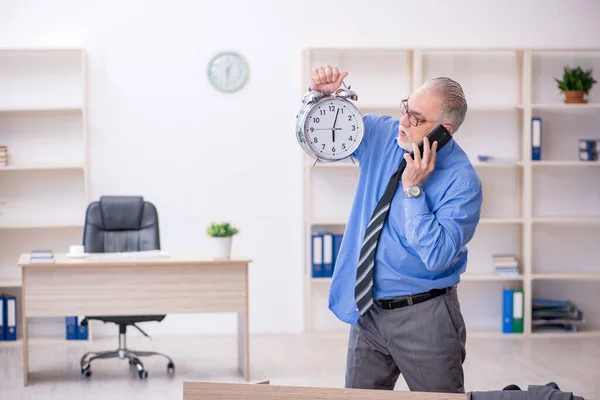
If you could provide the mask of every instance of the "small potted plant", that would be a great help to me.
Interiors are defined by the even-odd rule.
[[[214,259],[229,259],[231,255],[232,237],[240,231],[228,222],[222,222],[218,223],[214,222],[207,227],[207,234],[210,236],[213,243]]]
[[[584,97],[588,95],[591,88],[597,82],[593,77],[591,68],[585,71],[579,66],[575,68],[570,68],[565,65],[563,72],[563,79],[561,80],[555,78],[559,89],[562,90],[565,96],[564,101],[566,103],[587,103],[587,98]]]

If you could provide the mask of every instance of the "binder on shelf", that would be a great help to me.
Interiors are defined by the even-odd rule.
[[[333,277],[333,235],[328,232],[324,232],[322,236],[323,238],[322,244],[323,246],[323,260],[322,277]]]
[[[513,292],[513,308],[512,329],[513,333],[523,333],[524,327],[523,322],[524,306],[523,289],[514,289]]]
[[[15,341],[17,337],[17,318],[16,301],[16,297],[13,295],[2,294],[1,296],[3,299],[3,313],[3,322],[4,340],[11,341]]]
[[[77,339],[78,331],[78,317],[76,316],[67,316],[66,318],[65,316],[66,338],[68,340],[75,340]]]
[[[315,278],[329,278],[333,277],[333,273],[343,237],[343,234],[339,234],[327,231],[312,232],[311,259],[312,257],[312,276]]]
[[[597,161],[598,159],[597,143],[598,141],[594,139],[579,139],[579,161]]]
[[[513,331],[512,327],[513,323],[513,289],[503,289],[503,308],[502,333],[512,333]]]
[[[540,117],[532,117],[531,127],[532,133],[532,138],[531,136],[532,144],[532,160],[538,161],[541,160],[541,154],[542,132],[542,121]]]
[[[334,234],[333,237],[333,269],[335,269],[335,265],[337,261],[337,257],[340,249],[343,237],[343,234]]]
[[[6,305],[5,307],[6,300],[4,296],[0,295],[0,341],[2,341],[6,340],[5,323],[5,311]]]
[[[314,278],[323,277],[323,238],[322,234],[318,233],[312,233],[312,248],[311,252],[312,262],[312,275]]]

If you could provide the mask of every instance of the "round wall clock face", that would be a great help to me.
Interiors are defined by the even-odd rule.
[[[326,160],[339,160],[347,157],[351,155],[362,141],[363,133],[363,121],[360,114],[356,108],[346,101],[334,98],[329,100],[322,100],[308,112],[304,121],[304,126],[306,141],[317,157]]]
[[[245,59],[239,54],[235,52],[221,52],[214,56],[210,61],[208,65],[208,77],[210,82],[217,90],[228,93],[240,90],[247,82],[249,75],[249,67]]]

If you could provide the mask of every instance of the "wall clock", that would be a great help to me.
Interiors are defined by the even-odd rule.
[[[249,74],[249,66],[243,56],[236,52],[230,51],[217,53],[208,63],[208,78],[211,84],[218,90],[222,92],[229,93],[238,91],[245,85],[248,80]]]

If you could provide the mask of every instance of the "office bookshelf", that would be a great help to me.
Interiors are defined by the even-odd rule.
[[[17,341],[0,343],[4,345],[21,345],[21,303],[22,277],[17,262],[20,254],[35,249],[51,249],[55,252],[67,252],[69,245],[81,243],[85,210],[89,201],[87,155],[86,64],[85,51],[77,48],[1,48],[0,55],[0,145],[8,147],[8,164],[0,167],[0,292],[17,296]],[[31,319],[28,325],[30,338],[52,343],[66,340],[64,318]]]
[[[523,338],[600,336],[600,264],[594,250],[600,236],[600,161],[583,162],[578,159],[578,142],[580,138],[600,140],[600,83],[590,90],[587,104],[565,104],[553,78],[562,78],[563,65],[580,66],[600,71],[600,49],[533,49],[511,48],[498,49],[372,48],[313,48],[304,51],[301,81],[302,95],[308,87],[311,71],[319,65],[330,64],[350,73],[345,81],[359,94],[357,105],[362,112],[400,117],[400,99],[407,97],[427,79],[442,75],[451,77],[463,85],[469,106],[466,120],[454,138],[468,154],[483,184],[484,196],[481,221],[470,244],[468,265],[459,285],[459,297],[469,337]],[[322,230],[343,234],[352,203],[359,170],[358,162],[316,163],[306,155],[303,160],[305,287],[305,330],[310,331],[346,331],[349,327],[338,320],[328,308],[328,294],[331,278],[313,278],[311,260],[311,233]],[[531,306],[533,297],[572,300],[584,312],[587,321],[577,333],[541,333],[533,330]],[[502,334],[502,292],[504,288],[524,290],[524,333]],[[519,276],[496,276],[491,254],[516,254],[519,264]],[[542,117],[542,156],[540,161],[532,161],[531,117]],[[479,162],[478,155],[494,156],[494,162]]]

